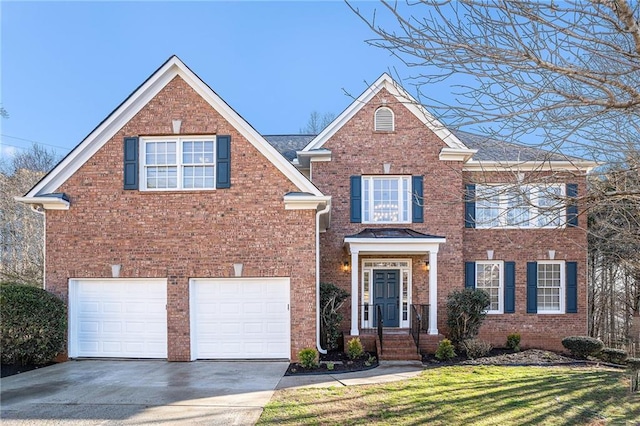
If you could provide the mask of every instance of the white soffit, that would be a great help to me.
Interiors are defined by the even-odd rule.
[[[175,55],[168,60],[153,74],[113,112],[101,123],[49,173],[27,193],[25,197],[32,197],[42,194],[53,192],[58,188],[69,178],[128,122],[155,96],[175,77],[179,76],[188,84],[243,136],[286,176],[301,191],[311,193],[318,196],[324,195],[308,179],[281,155],[251,126]]]

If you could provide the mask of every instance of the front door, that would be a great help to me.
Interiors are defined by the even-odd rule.
[[[382,311],[383,323],[385,327],[399,327],[399,284],[400,270],[374,270],[373,291],[374,313],[374,324],[377,324],[377,306],[380,306]]]

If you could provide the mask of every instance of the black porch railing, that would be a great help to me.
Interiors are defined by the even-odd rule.
[[[380,343],[380,350],[382,353],[383,347],[383,319],[382,310],[380,305],[376,305],[377,326],[377,330],[378,336]]]
[[[428,331],[429,311],[429,305],[413,304],[411,306],[411,322],[410,333],[412,336],[417,349],[417,353],[420,354],[420,333]]]

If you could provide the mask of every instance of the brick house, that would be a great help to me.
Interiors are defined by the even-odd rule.
[[[319,346],[318,309],[319,281],[336,283],[351,293],[344,324],[344,334],[374,338],[379,316],[383,321],[388,358],[412,356],[400,350],[421,317],[421,347],[431,349],[446,333],[444,308],[448,292],[466,286],[485,288],[492,298],[481,337],[501,346],[510,332],[521,332],[523,345],[559,349],[562,336],[586,333],[586,233],[577,223],[583,221],[571,199],[585,191],[585,174],[593,163],[446,129],[385,73],[319,135],[262,136],[174,55],[162,65],[21,200],[46,215],[46,289],[67,301],[69,308],[69,357],[166,358],[173,361],[239,358],[295,358],[301,348]]]

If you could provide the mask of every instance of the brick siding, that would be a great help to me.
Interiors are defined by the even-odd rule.
[[[243,277],[291,277],[291,357],[295,358],[300,348],[315,347],[315,212],[311,210],[284,210],[283,194],[298,189],[190,87],[177,76],[68,180],[57,190],[70,195],[71,207],[68,211],[48,211],[46,225],[46,288],[66,300],[69,278],[111,278],[110,264],[122,264],[121,278],[168,278],[168,358],[173,361],[190,360],[189,278],[219,278],[233,276],[233,263],[244,263]],[[181,134],[227,134],[232,136],[231,188],[211,191],[189,191],[145,192],[123,189],[123,140],[124,136],[171,134],[172,119],[182,119]]]

